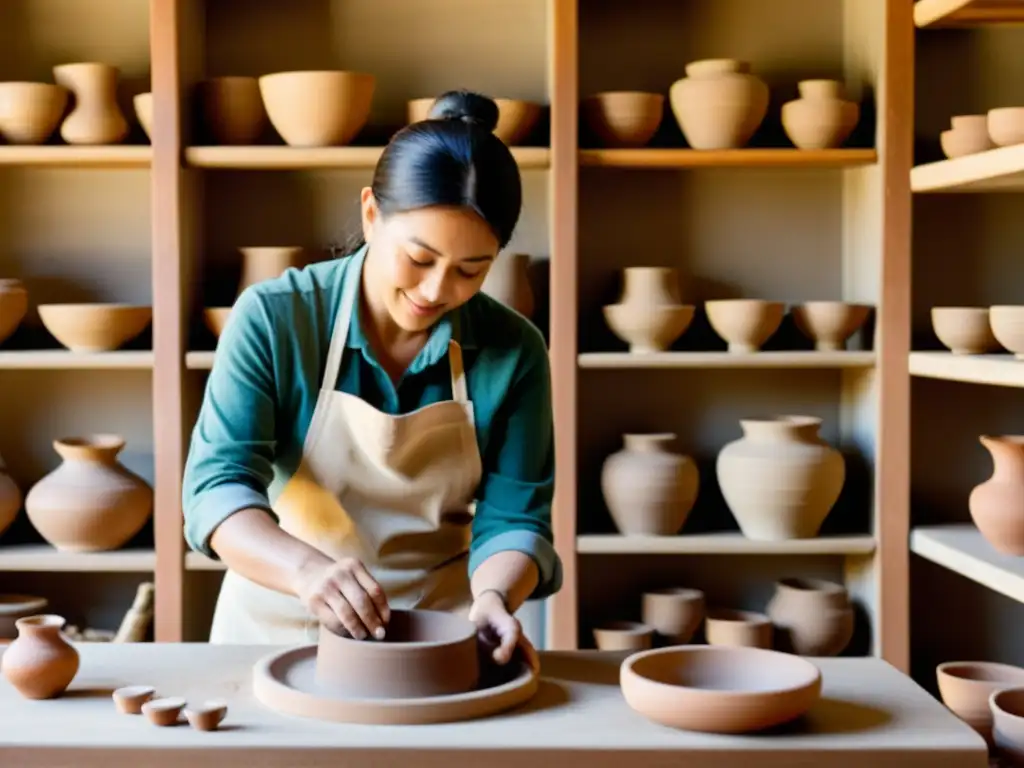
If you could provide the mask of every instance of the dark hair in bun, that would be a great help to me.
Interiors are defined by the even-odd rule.
[[[491,98],[468,91],[453,91],[441,95],[432,106],[428,119],[407,126],[394,135],[378,161],[372,183],[372,190],[381,212],[385,215],[436,206],[464,207],[475,211],[492,229],[502,249],[510,241],[521,211],[521,182],[518,165],[510,150],[493,132],[498,120],[498,107]]]

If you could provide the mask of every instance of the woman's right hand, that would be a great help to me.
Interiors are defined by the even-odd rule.
[[[384,638],[390,614],[386,596],[383,589],[359,560],[348,557],[337,562],[325,557],[300,568],[296,592],[302,604],[328,628],[338,634],[348,633],[357,640],[373,637],[379,640]]]

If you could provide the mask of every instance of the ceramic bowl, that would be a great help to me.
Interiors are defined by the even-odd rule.
[[[142,714],[144,705],[155,696],[155,687],[147,685],[133,685],[119,688],[113,692],[112,697],[118,712],[133,715]]]
[[[224,76],[205,79],[197,88],[205,132],[212,141],[221,145],[250,145],[258,142],[266,127],[267,118],[257,78],[245,76]]]
[[[930,314],[933,330],[940,342],[955,354],[981,354],[998,349],[999,343],[993,334],[990,322],[990,313],[987,308],[975,307],[933,307]]]
[[[1024,668],[992,662],[953,661],[939,664],[936,669],[936,677],[941,700],[955,714],[978,732],[987,740],[991,741],[993,718],[988,701],[994,692],[1015,686],[1024,686]]]
[[[232,307],[208,307],[203,310],[203,317],[204,323],[213,335],[219,338],[223,330],[227,323]]]
[[[785,305],[779,302],[751,299],[735,299],[706,301],[705,307],[709,323],[717,334],[728,343],[728,351],[737,353],[756,352],[776,331],[782,322],[785,312]]]
[[[604,147],[617,148],[633,148],[646,146],[655,135],[663,119],[665,98],[664,94],[633,91],[601,92],[585,99],[581,102],[581,114],[586,125]]]
[[[761,730],[788,722],[804,714],[819,700],[822,682],[820,671],[812,662],[798,656],[765,649],[690,645],[644,651],[631,655],[620,666],[620,684],[625,699],[630,707],[655,722],[678,729],[719,733],[743,733]]]
[[[653,642],[654,628],[641,622],[623,621],[613,621],[598,626],[593,629],[593,633],[596,647],[600,650],[607,651],[634,651],[651,648]]]
[[[47,330],[65,347],[75,352],[95,352],[115,350],[142,333],[150,324],[152,317],[152,307],[121,304],[43,304],[38,307],[40,318]]]
[[[541,108],[539,104],[523,100],[496,98],[494,100],[498,108],[499,116],[494,132],[507,146],[515,146],[526,140],[535,128],[540,118]],[[409,124],[422,121],[427,119],[431,108],[436,101],[436,97],[412,99],[407,104],[407,120]]]
[[[991,330],[997,342],[1020,359],[1024,359],[1024,305],[997,305],[989,308],[989,318]]]
[[[846,342],[867,320],[871,310],[869,305],[850,303],[838,301],[812,301],[795,306],[791,312],[795,325],[805,336],[814,341],[816,350],[821,351],[836,351],[843,350]]]
[[[1005,759],[1006,763],[1012,765],[1024,765],[1024,689],[1019,682],[1016,686],[995,691],[990,694],[988,701],[992,724],[991,739],[990,743],[994,744],[998,756]]]
[[[716,646],[744,647],[771,649],[773,645],[773,625],[769,617],[762,613],[729,609],[715,609],[708,612],[705,624],[705,637],[708,644]]]
[[[702,591],[688,588],[669,588],[645,592],[642,596],[642,615],[643,623],[653,628],[655,632],[673,644],[683,644],[689,642],[703,620],[705,611],[705,596]]]
[[[37,145],[47,141],[61,122],[67,105],[69,92],[64,86],[39,82],[1,82],[0,87],[0,137],[12,144]]]
[[[196,730],[205,731],[216,730],[227,714],[227,703],[221,700],[211,700],[195,706],[186,705],[183,713],[190,726]]]
[[[17,637],[16,623],[19,618],[32,615],[42,614],[48,605],[48,600],[42,597],[20,594],[0,594],[0,639],[13,639]]]
[[[691,305],[639,305],[635,303],[621,303],[603,306],[603,312],[606,323],[615,335],[630,346],[630,353],[639,354],[651,353],[665,350],[689,328],[695,314],[695,307]]]
[[[283,140],[290,146],[309,147],[341,146],[349,144],[363,128],[368,120],[377,81],[373,75],[348,71],[293,71],[269,74],[259,78],[260,90],[268,118]]]
[[[153,100],[152,93],[147,92],[136,95],[133,99],[133,103],[137,118],[147,137],[152,141]]]
[[[1006,107],[993,109],[988,112],[988,132],[991,139],[997,146],[1007,146],[1024,143],[1024,107]]]
[[[181,721],[181,711],[186,703],[185,698],[175,697],[168,697],[157,699],[150,699],[141,705],[141,711],[153,725],[164,727],[176,725]]]

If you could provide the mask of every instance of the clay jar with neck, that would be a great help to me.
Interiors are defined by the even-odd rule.
[[[297,246],[252,246],[238,248],[242,256],[242,264],[241,277],[238,289],[239,295],[248,287],[254,284],[279,277],[289,268],[300,268],[306,265],[307,261],[303,247]]]
[[[980,436],[980,442],[991,454],[994,469],[992,476],[971,491],[968,503],[971,516],[981,534],[997,552],[1017,556],[1024,555],[1024,435],[1007,435],[1003,436]]]
[[[851,641],[854,629],[854,614],[846,589],[842,585],[819,579],[792,578],[779,581],[766,610],[774,625],[776,641],[781,650],[807,656],[833,656],[842,652]]]
[[[802,81],[798,84],[799,98],[783,105],[781,112],[782,123],[785,131],[795,146],[801,149],[822,149],[839,147],[846,141],[859,119],[859,106],[855,102],[844,100],[842,83],[834,80],[815,79]]]
[[[43,614],[19,618],[16,623],[18,636],[0,657],[0,672],[23,697],[31,699],[46,699],[55,697],[64,692],[77,674],[79,667],[79,653],[62,633],[65,621],[61,616]]]
[[[669,92],[671,108],[690,147],[699,150],[717,150],[743,147],[748,143],[766,115],[769,103],[769,89],[765,82],[751,73],[749,64],[735,59],[709,59],[690,63],[686,67],[686,77],[673,83]]]
[[[128,135],[129,125],[117,102],[118,68],[106,64],[86,62],[61,65],[54,68],[54,78],[56,83],[70,89],[74,98],[74,107],[62,124],[60,130],[61,137],[70,144],[96,145],[117,144]]]
[[[530,255],[521,253],[501,254],[490,267],[481,289],[485,293],[528,318],[532,316],[534,309],[534,296],[529,274],[530,264]]]

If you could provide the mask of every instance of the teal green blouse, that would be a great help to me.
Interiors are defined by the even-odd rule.
[[[214,529],[235,511],[256,507],[272,513],[271,503],[297,468],[322,379],[331,332],[346,280],[360,280],[354,255],[288,271],[280,277],[254,285],[240,294],[221,336],[191,443],[184,476],[183,499],[185,537],[191,548],[215,559],[208,542]],[[546,597],[560,589],[563,569],[552,545],[551,514],[554,474],[554,452],[550,373],[546,344],[537,328],[520,315],[481,292],[456,310],[468,390],[473,405],[483,473],[477,492],[468,568],[471,572],[495,552],[513,550],[532,556],[540,571],[540,582],[532,598]],[[403,414],[452,397],[447,347],[452,335],[452,312],[440,321],[396,387],[374,356],[362,328],[356,301],[336,389],[357,396],[388,414]]]

